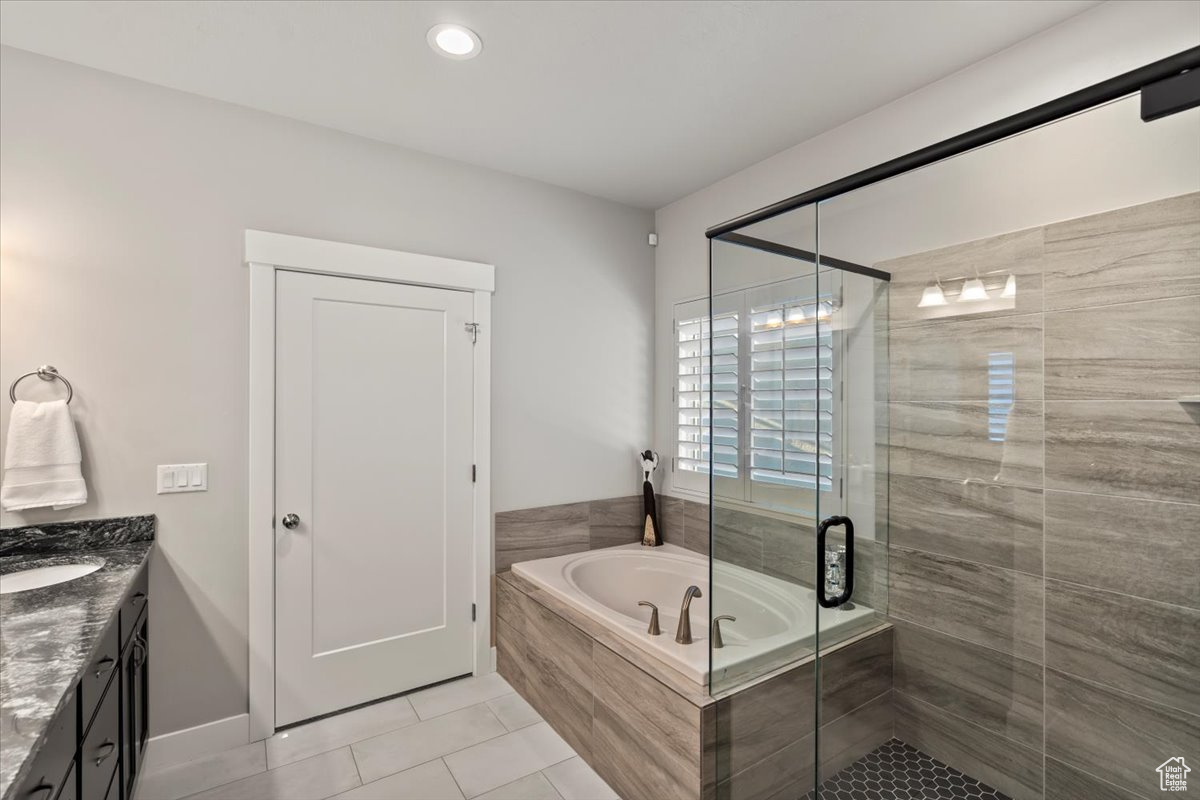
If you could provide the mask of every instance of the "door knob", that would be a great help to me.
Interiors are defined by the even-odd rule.
[[[300,519],[298,515],[290,512],[283,517],[282,523],[285,528],[291,530],[297,528],[300,522]]]

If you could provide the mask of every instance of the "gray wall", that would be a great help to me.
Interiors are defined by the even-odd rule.
[[[650,442],[653,251],[645,245],[651,214],[550,186],[434,157],[5,48],[0,56],[2,247],[0,266],[0,385],[38,364],[55,363],[73,382],[91,500],[67,513],[5,514],[1,524],[156,513],[161,547],[152,570],[155,618],[152,733],[159,734],[246,712],[248,278],[242,260],[243,229],[253,228],[494,263],[496,272],[493,386],[494,509],[500,510],[633,494],[639,487],[632,453]],[[208,461],[210,490],[204,494],[154,495],[155,464]],[[6,429],[9,402],[0,403],[0,429]],[[24,384],[31,397],[44,388]]]
[[[909,256],[879,265],[892,272],[891,349],[890,612],[896,627],[895,662],[896,736],[1017,798],[1157,796],[1156,766],[1175,754],[1200,760],[1200,492],[1200,406],[1178,402],[1180,397],[1200,394],[1200,194],[1192,194]],[[930,321],[916,301],[936,272],[945,277],[966,266],[1017,274],[1017,303],[1010,309]],[[1012,353],[1016,366],[1015,401],[1002,442],[989,435],[987,356],[994,351]]]
[[[655,442],[660,453],[674,453],[676,432],[671,387],[676,377],[671,325],[673,304],[704,296],[708,289],[706,228],[784,198],[1175,53],[1200,44],[1197,3],[1148,0],[1113,0],[1099,5],[983,61],[689,195],[657,211],[656,298]],[[833,240],[828,206],[821,209],[821,250],[864,264],[892,257],[1181,193],[1183,179],[1177,151],[1150,147],[1116,157],[1103,157],[1123,130],[1119,126],[1069,150],[1072,156],[1091,155],[1091,159],[1055,156],[1035,162],[1026,160],[987,165],[982,177],[1020,202],[964,208],[981,176],[966,176],[959,192],[944,195],[940,187],[924,193],[908,189],[907,212],[946,218],[949,224],[933,234],[956,233],[956,238],[924,242],[912,240],[900,249],[872,248],[877,241],[891,247],[912,217],[900,213],[866,226],[860,217],[847,215],[855,227]],[[1054,169],[1059,182],[1032,189],[1025,170]],[[683,495],[666,480],[662,491]]]

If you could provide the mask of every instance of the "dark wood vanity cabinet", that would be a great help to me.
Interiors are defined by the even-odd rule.
[[[148,739],[149,700],[148,645],[149,626],[147,571],[143,566],[106,631],[91,661],[48,731],[47,738],[34,757],[33,770],[12,800],[131,800]]]

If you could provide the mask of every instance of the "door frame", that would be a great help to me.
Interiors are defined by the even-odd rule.
[[[491,617],[491,580],[493,555],[490,500],[491,298],[494,291],[494,265],[247,229],[243,263],[248,267],[250,279],[248,538],[248,680],[249,742],[268,738],[275,733],[275,550],[274,546],[276,274],[279,269],[472,292],[477,338],[473,351],[473,442],[476,471],[473,520],[474,590],[477,613],[474,633],[473,674],[492,672],[489,621]]]

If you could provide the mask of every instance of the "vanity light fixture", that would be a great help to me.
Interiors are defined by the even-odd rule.
[[[427,34],[427,42],[436,53],[450,59],[459,60],[466,60],[476,56],[482,51],[482,43],[480,37],[473,31],[463,26],[449,23],[441,23],[430,28]]]
[[[982,279],[977,278],[966,280],[957,302],[983,301],[988,299],[988,295]]]
[[[920,302],[918,303],[918,307],[922,307],[944,306],[948,304],[939,281],[926,287],[923,292]]]
[[[1010,273],[1007,278],[1004,288],[1000,296],[1003,298],[1014,298],[1016,294],[1016,284],[1015,275]]]

